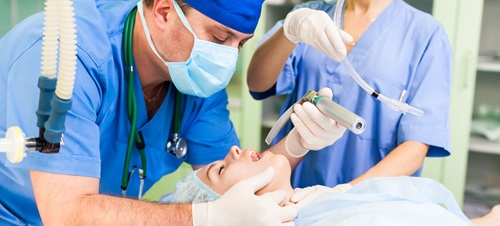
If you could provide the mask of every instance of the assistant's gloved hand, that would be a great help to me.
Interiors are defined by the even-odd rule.
[[[353,38],[347,33],[339,29],[327,13],[323,11],[306,8],[301,8],[290,13],[286,16],[283,27],[285,37],[294,43],[301,42],[305,43],[321,51],[334,60],[341,61],[347,54],[346,48],[344,43],[353,43]]]
[[[274,168],[270,167],[264,172],[239,182],[232,187],[218,199],[215,202],[192,204],[193,226],[208,225],[246,225],[250,226],[257,225],[294,225],[292,220],[298,215],[298,209],[293,205],[287,205],[282,207],[278,204],[283,201],[286,195],[284,191],[280,190],[270,192],[260,196],[255,195],[255,192],[259,190],[271,182],[274,175]]]
[[[341,137],[345,133],[346,128],[337,124],[334,120],[326,116],[322,113],[310,102],[306,102],[301,105],[299,104],[294,105],[294,113],[291,114],[291,119],[295,127],[290,132],[286,138],[285,144],[285,148],[288,154],[293,157],[302,157],[310,150],[318,150],[331,145]],[[325,98],[331,99],[333,95],[331,88],[324,88],[317,92]]]
[[[328,191],[332,191],[332,188],[320,185],[314,185],[316,186],[312,186],[304,188],[296,188],[294,194],[291,198],[291,202],[296,203],[296,206],[299,210],[315,199],[320,196],[324,193]]]

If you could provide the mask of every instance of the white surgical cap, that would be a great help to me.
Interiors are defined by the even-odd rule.
[[[199,170],[194,170],[196,171],[191,172],[183,179],[176,184],[176,188],[174,192],[166,195],[162,196],[159,201],[161,203],[198,203],[214,201],[220,197],[220,195],[214,191],[200,180],[196,175]]]

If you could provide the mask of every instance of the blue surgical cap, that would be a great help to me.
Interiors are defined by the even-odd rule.
[[[189,5],[206,16],[228,27],[243,33],[250,34],[254,33],[256,27],[260,16],[263,2],[263,0],[183,0]]]

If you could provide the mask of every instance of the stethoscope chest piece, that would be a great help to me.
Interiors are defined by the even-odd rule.
[[[174,155],[179,159],[180,159],[184,158],[187,152],[187,143],[183,138],[179,137],[177,133],[174,133],[173,137],[168,141],[166,147],[166,151]]]

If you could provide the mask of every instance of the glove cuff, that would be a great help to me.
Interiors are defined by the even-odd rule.
[[[196,204],[192,204],[192,220],[193,226],[203,226],[208,225],[208,218],[207,220],[208,212],[208,204],[210,203],[198,203]]]
[[[299,39],[295,36],[290,33],[290,24],[293,19],[291,15],[295,12],[292,12],[288,14],[284,21],[283,28],[283,33],[286,38],[291,42],[295,44],[297,44],[299,41]]]
[[[308,153],[309,150],[304,148],[300,144],[300,136],[294,127],[289,133],[286,138],[285,143],[285,149],[288,154],[292,157],[297,158],[303,157],[304,155]]]

